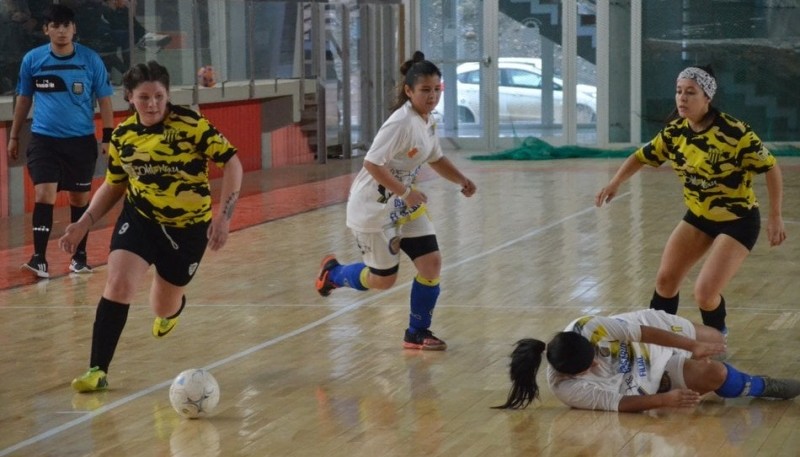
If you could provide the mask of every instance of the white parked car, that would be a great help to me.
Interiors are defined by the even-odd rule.
[[[499,72],[498,87],[499,119],[501,123],[517,121],[541,122],[542,88],[541,59],[535,58],[500,58],[498,62]],[[480,99],[479,88],[481,67],[479,61],[460,64],[457,68],[457,101],[459,122],[470,123],[479,122],[480,112]],[[578,83],[577,88],[577,123],[590,123],[596,121],[596,87]],[[560,123],[562,112],[563,84],[561,79],[553,77],[553,99],[554,123]],[[444,92],[436,109],[440,114],[444,114]]]

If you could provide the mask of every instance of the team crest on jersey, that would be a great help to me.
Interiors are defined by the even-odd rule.
[[[716,164],[720,161],[722,154],[722,153],[719,149],[713,148],[708,152],[708,162],[712,164]]]
[[[72,85],[72,92],[76,95],[81,95],[84,93],[85,89],[84,84],[81,82],[73,82]]]
[[[177,133],[175,130],[167,128],[163,133],[164,137],[166,143],[174,143],[177,138]]]
[[[409,158],[413,158],[418,153],[418,149],[416,148],[412,148],[412,149],[408,151],[407,155]]]

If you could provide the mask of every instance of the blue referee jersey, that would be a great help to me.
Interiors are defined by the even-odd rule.
[[[94,100],[114,94],[106,69],[99,55],[89,48],[78,43],[74,43],[74,52],[68,56],[57,56],[51,52],[49,43],[33,49],[24,56],[21,66],[17,91],[19,95],[33,97],[32,132],[56,138],[68,138],[95,134],[94,115]]]

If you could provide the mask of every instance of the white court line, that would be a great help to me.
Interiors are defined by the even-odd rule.
[[[234,305],[217,303],[213,304],[199,304],[193,301],[192,309],[202,308],[239,309],[249,308],[253,309],[266,308],[336,308],[336,304],[295,304],[259,303],[242,303]],[[529,309],[532,305],[539,309],[563,309],[566,305],[553,305],[532,302],[527,303],[515,303],[493,304],[489,306],[482,304],[475,305],[459,303],[455,304],[437,303],[436,309],[446,308],[461,309]],[[785,308],[786,304],[759,302],[760,306],[754,307],[743,305],[732,305],[727,309],[756,313],[797,312],[795,307]],[[7,309],[12,310],[24,310],[35,309],[41,311],[43,306],[16,305],[0,307],[0,311]],[[47,307],[46,310],[71,309],[96,309],[96,305],[84,305],[82,306],[57,306]],[[407,307],[407,304],[399,303],[384,303],[377,305],[366,305],[369,307],[374,306],[383,309],[394,307]],[[581,308],[585,305],[577,305]]]
[[[173,383],[170,379],[122,398],[85,414],[80,417],[48,430],[0,451],[0,457],[6,456],[21,449],[48,439],[60,433],[87,422],[100,415],[164,388],[168,388]],[[215,362],[204,367],[209,370],[222,366],[320,326],[368,303],[374,301],[394,292],[396,288],[411,284],[410,281],[393,288],[372,294],[368,297],[353,303],[326,316],[290,332],[274,338]],[[577,217],[582,216],[596,208],[592,206],[561,219],[531,231],[519,237],[501,244],[491,249],[444,266],[442,272],[489,255],[544,232]],[[616,196],[617,199],[629,195],[630,192]]]

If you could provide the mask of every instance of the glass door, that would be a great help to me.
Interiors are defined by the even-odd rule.
[[[443,93],[436,111],[439,122],[438,132],[445,147],[485,150],[493,149],[497,138],[498,99],[497,94],[497,35],[496,30],[497,0],[478,1],[474,0],[443,0],[420,3],[420,42],[427,59],[437,64],[443,72]]]
[[[520,142],[527,137],[537,137],[555,145],[596,142],[597,96],[595,61],[596,30],[594,6],[575,0],[563,0],[559,2],[539,0],[499,0],[498,27],[499,35],[499,124],[500,146],[507,146]]]
[[[441,116],[440,135],[459,148],[500,150],[519,145],[526,137],[538,137],[554,145],[595,143],[597,138],[596,12],[593,6],[577,0],[438,0],[420,3],[420,42],[429,59],[440,65],[443,71],[444,91],[438,111]]]

